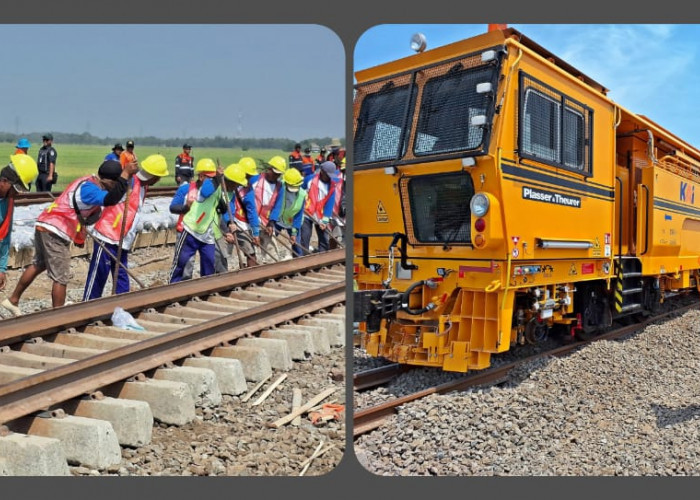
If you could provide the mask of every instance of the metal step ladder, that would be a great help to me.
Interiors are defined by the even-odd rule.
[[[635,257],[624,257],[617,258],[614,262],[616,278],[615,282],[614,303],[617,315],[623,315],[638,311],[643,309],[643,291],[642,270],[641,261]]]

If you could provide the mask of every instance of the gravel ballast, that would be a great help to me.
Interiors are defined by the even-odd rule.
[[[371,472],[381,475],[512,475],[518,476],[659,475],[663,476],[696,475],[700,470],[700,344],[700,312],[693,310],[663,324],[651,325],[641,332],[622,341],[598,341],[566,357],[541,360],[519,368],[511,383],[504,386],[429,397],[407,404],[383,427],[356,439],[355,450],[359,461]]]

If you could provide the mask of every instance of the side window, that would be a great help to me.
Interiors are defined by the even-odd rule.
[[[591,157],[592,113],[591,109],[527,75],[521,72],[520,99],[519,139],[520,156],[588,175],[592,173]]]
[[[363,100],[357,122],[357,127],[354,139],[354,165],[395,159],[403,155],[405,151],[408,134],[406,133],[401,145],[402,127],[405,121],[405,115],[407,108],[407,100],[409,105],[408,112],[411,117],[417,93],[415,86],[410,92],[410,85],[394,87],[389,83],[384,90],[366,96]]]
[[[525,100],[523,116],[522,139],[522,152],[550,162],[560,163],[559,153],[560,149],[560,104],[537,90],[530,88],[525,90]]]

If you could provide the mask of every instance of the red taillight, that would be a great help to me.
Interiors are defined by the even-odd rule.
[[[475,227],[476,231],[481,232],[485,231],[486,224],[485,220],[482,218],[480,218],[475,221]]]
[[[359,264],[354,264],[353,267],[353,273],[355,274],[359,274]]]

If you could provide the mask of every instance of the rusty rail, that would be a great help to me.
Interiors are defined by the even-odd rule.
[[[345,263],[345,252],[343,248],[280,262],[274,265],[258,266],[205,277],[107,297],[91,301],[65,306],[52,310],[42,311],[4,320],[0,324],[0,346],[6,345],[57,332],[72,327],[84,325],[87,318],[93,321],[110,318],[114,310],[118,306],[129,312],[141,310],[145,307],[157,307],[188,299],[194,296],[209,295],[214,293],[282,277],[295,272],[304,273],[321,267]]]
[[[60,195],[61,191],[51,193],[43,192],[34,192],[18,193],[15,198],[15,202],[17,206],[24,206],[42,203],[47,203],[52,201]],[[147,195],[148,198],[157,197],[173,197],[178,186],[154,186],[149,188]]]
[[[382,426],[386,420],[396,413],[397,409],[402,405],[433,394],[444,394],[483,385],[493,385],[507,380],[508,373],[516,366],[550,356],[562,356],[593,342],[603,340],[614,340],[633,333],[674,314],[679,314],[698,307],[698,304],[690,304],[649,318],[636,324],[622,327],[585,341],[577,341],[567,345],[493,368],[474,374],[467,375],[463,378],[426,389],[367,408],[355,411],[353,418],[353,434],[354,438],[371,431]]]
[[[340,276],[337,281],[275,300],[241,311],[228,314],[171,331],[11,382],[0,386],[0,424],[40,411],[72,398],[89,393],[196,353],[205,351],[241,337],[320,310],[345,301],[345,278]],[[344,262],[344,251],[338,250],[282,262],[272,266],[261,266],[214,276],[97,300],[4,321],[1,337],[5,343],[15,343],[25,339],[53,333],[74,326],[81,326],[109,316],[116,305],[131,311],[167,305],[196,296],[203,296],[299,273],[307,273]]]

